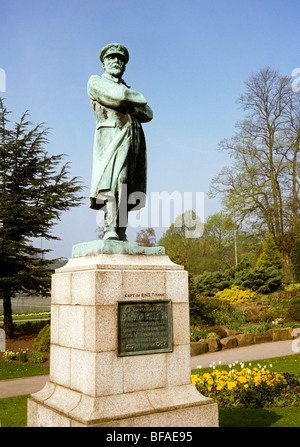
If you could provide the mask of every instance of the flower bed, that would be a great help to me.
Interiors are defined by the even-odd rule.
[[[207,397],[211,397],[223,408],[256,408],[300,405],[300,374],[296,375],[287,373],[279,374],[259,365],[258,369],[257,367],[251,369],[251,362],[247,368],[243,363],[239,363],[237,368],[233,368],[228,371],[224,370],[213,369],[213,371],[202,374],[196,374],[192,375],[192,381],[200,393]],[[236,364],[230,366],[236,366]]]
[[[10,351],[11,350],[6,350],[3,354],[4,359],[7,361],[15,360],[17,359],[21,362],[26,362],[27,358],[28,348],[24,349],[25,348],[18,348],[20,349],[16,352]]]

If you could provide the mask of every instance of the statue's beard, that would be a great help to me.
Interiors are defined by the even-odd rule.
[[[121,78],[124,72],[123,67],[117,64],[111,66],[106,68],[107,73],[114,77]]]

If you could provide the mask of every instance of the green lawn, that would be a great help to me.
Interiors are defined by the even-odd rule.
[[[11,379],[23,377],[28,377],[38,375],[42,375],[49,374],[49,367],[41,364],[31,364],[27,362],[25,363],[20,363],[12,361],[8,362],[4,361],[0,361],[0,380]]]
[[[286,407],[282,408],[262,409],[219,409],[219,423],[220,427],[300,427],[300,407]]]
[[[23,395],[25,396],[20,396],[8,398],[0,399],[0,419],[1,427],[25,427],[27,424],[27,400],[30,395]]]
[[[41,319],[50,318],[50,311],[43,311],[45,312],[40,311],[38,312],[27,312],[13,313],[12,318],[13,316],[13,321],[27,320],[30,319],[30,320],[34,319],[38,320]],[[3,323],[4,317],[3,313],[0,313],[0,323]]]

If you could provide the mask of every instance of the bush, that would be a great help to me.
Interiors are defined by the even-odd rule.
[[[50,352],[50,324],[47,324],[39,333],[37,337],[34,342],[33,346],[36,351],[45,352]]]
[[[20,322],[16,321],[15,324],[15,328],[19,335],[20,334],[25,334],[23,335],[32,334],[38,334],[48,323],[49,325],[49,320],[41,320],[39,321],[32,321]]]
[[[216,293],[215,298],[220,300],[223,301],[227,301],[232,304],[241,303],[251,303],[255,298],[256,294],[255,292],[250,290],[251,289],[242,290],[237,287],[238,286],[232,285],[231,288],[225,289]]]
[[[252,268],[252,266],[250,262],[247,258],[243,258],[238,264],[232,267],[227,268],[225,272],[225,275],[227,279],[234,279],[237,272],[238,272]]]
[[[214,332],[209,332],[208,334],[207,332],[206,338],[215,338],[215,337],[219,338],[217,334]]]
[[[286,315],[286,320],[292,321],[297,322],[295,321],[300,321],[300,303],[294,303],[296,304],[291,304],[288,308]]]
[[[258,326],[253,324],[249,324],[243,327],[240,331],[241,333],[246,334],[263,334],[267,334],[269,329],[270,329],[274,328],[274,324],[267,322],[263,322]]]
[[[199,295],[211,297],[220,291],[230,288],[233,285],[237,286],[242,289],[250,289],[261,294],[265,294],[273,292],[281,288],[283,284],[283,274],[277,269],[273,267],[251,267],[249,262],[244,258],[240,263],[233,267],[227,269],[224,273],[218,272],[206,272],[197,276],[191,281],[193,284],[194,292]]]
[[[247,289],[251,289],[260,294],[267,294],[273,292],[277,290],[283,286],[283,274],[276,269],[271,267],[267,268],[258,267],[238,272],[235,277],[234,284],[242,288]]]
[[[227,304],[223,304],[219,309],[215,311],[215,323],[218,325],[226,326],[228,329],[237,330],[244,325],[249,317],[248,312],[235,306]]]
[[[206,296],[213,296],[219,291],[223,290],[231,286],[231,281],[226,278],[225,274],[218,272],[206,272],[201,275],[199,275],[195,278],[194,283],[196,291],[199,295]]]
[[[28,360],[29,362],[35,364],[43,363],[45,360],[45,358],[42,352],[33,352],[29,354]]]
[[[190,324],[194,326],[205,325],[214,326],[216,323],[216,318],[215,320],[217,310],[219,309],[222,303],[220,301],[213,298],[203,297],[194,297],[193,302],[192,308],[190,308]]]
[[[206,337],[206,330],[204,329],[199,328],[195,327],[191,327],[190,330],[190,341],[192,342],[196,342],[200,340],[201,339],[205,339]]]
[[[285,317],[287,315],[288,309],[287,307],[278,306],[274,306],[263,310],[257,314],[255,319],[252,319],[252,321],[260,321],[271,322],[279,318]]]

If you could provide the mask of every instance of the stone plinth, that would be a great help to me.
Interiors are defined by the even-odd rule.
[[[100,255],[73,258],[62,268],[58,269],[52,278],[50,377],[49,381],[41,391],[32,395],[28,402],[28,426],[108,426],[154,427],[214,426],[218,426],[218,409],[213,400],[203,397],[191,383],[190,370],[190,347],[188,285],[188,276],[181,266],[176,265],[165,255],[98,254]],[[134,355],[118,355],[118,303],[144,301],[171,301],[172,335],[172,351]]]

